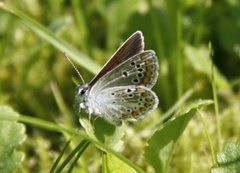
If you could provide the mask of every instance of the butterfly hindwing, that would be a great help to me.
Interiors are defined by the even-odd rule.
[[[131,121],[132,120],[138,120],[142,119],[156,108],[158,104],[158,99],[155,93],[148,88],[143,86],[137,86],[131,85],[129,86],[124,86],[118,87],[120,86],[113,87],[99,91],[100,92],[95,95],[95,99],[90,102],[93,108],[94,107],[98,107],[97,112],[103,112],[105,113],[99,116],[104,116],[104,118],[111,122],[113,122],[117,125],[123,120]]]

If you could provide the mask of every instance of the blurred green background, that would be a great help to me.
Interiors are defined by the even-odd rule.
[[[145,49],[155,50],[160,62],[160,74],[159,79],[153,90],[157,93],[160,101],[157,118],[161,116],[161,112],[166,112],[190,88],[194,88],[194,94],[187,100],[190,102],[196,99],[212,99],[211,74],[211,62],[209,58],[209,42],[211,42],[213,50],[213,61],[215,80],[219,102],[219,106],[222,124],[223,142],[236,140],[239,134],[240,94],[240,9],[240,2],[236,0],[207,0],[203,1],[175,0],[164,1],[152,0],[120,0],[116,1],[106,0],[73,0],[69,1],[57,0],[45,1],[31,0],[11,1],[6,0],[4,3],[22,12],[27,16],[38,22],[53,35],[68,45],[65,50],[60,49],[50,41],[51,37],[45,37],[33,30],[19,14],[12,14],[3,9],[0,10],[0,103],[11,106],[21,114],[74,127],[80,126],[72,108],[76,85],[73,81],[81,82],[75,71],[64,57],[62,51],[66,51],[73,60],[86,82],[89,82],[98,71],[117,49],[125,39],[137,30],[142,30],[145,40]],[[34,142],[38,146],[42,143],[49,145],[48,151],[57,154],[64,141],[61,134],[42,130],[31,126],[27,126],[28,139],[25,144],[26,158],[32,160],[36,170],[47,170],[35,162],[39,151],[34,148]],[[194,137],[195,143],[191,143],[193,155],[201,155],[205,161],[202,165],[193,160],[193,168],[200,171],[209,170],[211,163],[210,158],[205,158],[204,153],[208,153],[204,135],[201,125],[198,120],[193,121],[189,127],[190,131],[186,132],[186,136]],[[206,112],[212,134],[216,134],[215,128],[211,123],[215,122],[213,107]],[[185,160],[178,155],[176,159],[178,163],[173,170],[178,171],[184,169],[179,167]],[[57,90],[63,99],[62,108],[53,93],[53,90]],[[145,126],[144,121],[142,125],[135,125],[130,128],[136,130]],[[141,165],[146,165],[136,158],[131,158]],[[34,170],[33,166],[26,163],[30,171]],[[74,56],[68,53],[71,49],[75,51]],[[187,147],[180,142],[179,146]],[[141,141],[143,146],[145,141]],[[185,154],[177,151],[181,155]]]

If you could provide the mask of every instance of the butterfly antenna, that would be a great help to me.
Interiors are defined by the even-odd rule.
[[[65,57],[70,63],[75,70],[79,76],[83,84],[85,84],[85,82],[82,76],[76,67],[67,55],[66,52],[63,51],[63,54]]]

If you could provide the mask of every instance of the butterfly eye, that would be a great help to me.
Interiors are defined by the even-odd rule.
[[[84,86],[77,86],[76,90],[76,94],[79,95],[83,95],[87,92],[88,88],[88,86],[86,85],[82,85]]]
[[[86,88],[82,88],[81,91],[78,92],[82,95],[84,95],[88,89],[87,86]]]

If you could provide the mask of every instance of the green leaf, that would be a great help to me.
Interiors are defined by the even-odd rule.
[[[240,168],[240,140],[239,138],[235,145],[235,143],[229,143],[224,146],[223,151],[218,153],[217,156],[217,158],[218,166],[213,167],[211,170],[212,173],[235,173],[239,172]]]
[[[115,150],[119,150],[122,146],[123,144],[122,140],[121,140],[124,134],[123,126],[117,127],[116,126],[109,123],[102,118],[98,118],[94,120],[92,124],[90,124],[89,118],[85,116],[81,116],[80,118],[80,122],[81,124],[85,129],[88,135],[94,139],[98,141]]]
[[[166,123],[161,129],[157,130],[148,142],[148,146],[146,146],[145,150],[145,154],[144,154],[149,163],[153,166],[156,172],[167,172],[170,161],[174,147],[178,139],[181,135],[185,129],[187,125],[190,120],[195,114],[198,108],[213,103],[212,101],[206,100],[202,100],[191,103],[182,109],[175,115],[173,119]]]
[[[114,151],[119,151],[123,144],[122,138],[124,134],[124,125],[118,127],[114,125],[110,124],[102,118],[98,118],[94,120],[92,124],[90,122],[88,117],[86,116],[81,116],[80,118],[80,122],[85,129],[88,135],[92,138],[99,142],[104,144],[106,147],[103,148],[102,146],[98,145],[96,146],[98,147],[103,151],[102,162],[103,167],[102,168],[102,172],[124,172],[128,173],[143,172],[141,169],[134,165],[134,163],[130,162],[123,157],[121,158],[115,154],[111,151],[105,149],[108,148],[115,150]]]
[[[107,145],[102,143],[100,140],[96,139],[96,137],[93,137],[93,133],[92,135],[87,135],[81,131],[77,131],[69,127],[66,127],[62,125],[60,126],[54,123],[48,122],[50,121],[45,121],[40,119],[31,117],[29,116],[25,116],[21,115],[18,119],[25,123],[33,126],[52,131],[63,132],[63,131],[72,135],[73,134],[74,134],[92,143],[98,147],[102,150],[115,155],[118,158],[130,166],[138,172],[143,172],[143,170],[128,159],[119,153],[112,149],[113,148],[115,149],[115,147],[108,147]],[[109,141],[109,145],[112,146],[112,142],[113,144],[115,140],[116,142],[117,136],[116,138],[112,138],[112,140],[107,140],[105,141]],[[87,120],[84,121],[89,123],[88,117]],[[103,120],[100,120],[105,122],[103,123],[108,123]],[[103,124],[102,129],[105,125],[107,124]],[[118,129],[121,133],[121,129],[122,128]],[[0,113],[0,118],[2,118],[1,115]],[[92,127],[90,126],[85,126],[88,127]],[[113,125],[109,124],[107,125],[111,125],[111,126]]]
[[[121,172],[128,173],[136,173],[136,170],[135,170],[131,167],[113,155],[109,153],[105,153],[103,157],[103,163],[102,172],[105,173],[123,173]]]
[[[4,173],[14,172],[23,160],[24,159],[24,155],[22,152],[16,151],[16,149],[25,139],[25,127],[23,124],[16,122],[19,115],[10,108],[6,106],[0,106],[0,164],[1,172]],[[9,120],[3,120],[6,119],[9,118]]]

